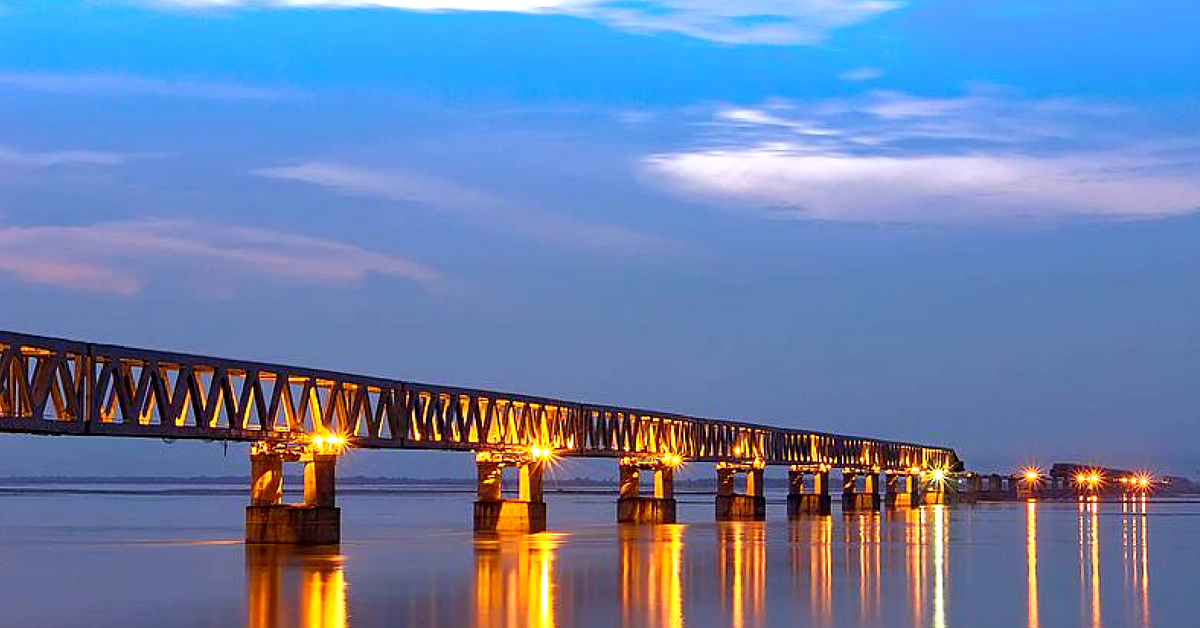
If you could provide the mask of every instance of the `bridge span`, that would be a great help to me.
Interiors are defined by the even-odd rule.
[[[842,470],[844,508],[879,508],[879,474],[886,476],[887,503],[939,503],[946,476],[963,468],[953,449],[947,448],[639,409],[396,380],[299,367],[116,346],[0,331],[0,432],[37,434],[215,440],[251,442],[251,503],[246,510],[248,542],[336,542],[341,515],[334,504],[334,466],[343,448],[422,449],[475,452],[479,471],[479,496],[474,508],[477,529],[544,530],[546,517],[541,485],[544,466],[558,456],[617,458],[620,482],[617,517],[624,522],[674,522],[673,470],[686,462],[716,462],[718,475],[717,518],[760,518],[764,515],[763,470],[766,465],[789,465],[789,514],[829,512],[829,469]],[[305,464],[305,503],[281,504],[284,461]],[[501,479],[504,468],[519,469],[519,490],[515,499],[503,497]],[[641,472],[654,473],[654,492],[644,496],[638,481]],[[735,476],[745,477],[743,491],[735,491]]]

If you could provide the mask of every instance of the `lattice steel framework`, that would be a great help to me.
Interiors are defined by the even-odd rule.
[[[393,380],[304,368],[79,342],[0,331],[0,431],[8,432],[249,441],[294,439],[309,433],[343,433],[354,447],[480,450],[526,447],[536,444],[553,448],[558,455],[613,457],[672,453],[694,461],[729,462],[760,460],[767,464],[825,465],[853,469],[955,468],[960,463],[952,449],[624,408]]]

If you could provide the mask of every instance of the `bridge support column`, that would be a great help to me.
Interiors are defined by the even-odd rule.
[[[964,503],[975,503],[979,500],[979,495],[981,491],[982,479],[978,474],[971,472],[966,475],[964,479],[965,486],[964,490],[960,491],[957,496],[958,501]]]
[[[498,532],[517,532],[528,533],[545,531],[547,524],[547,511],[543,496],[544,459],[509,457],[488,452],[482,452],[477,455],[478,484],[473,519],[475,531]],[[516,499],[503,498],[502,479],[503,469],[508,466],[516,466],[519,470],[518,495]]]
[[[676,522],[676,503],[673,490],[674,467],[659,461],[641,461],[631,458],[624,458],[619,462],[620,476],[620,490],[617,507],[617,518],[619,523],[656,524],[667,524]],[[641,495],[639,477],[642,470],[654,473],[654,491],[652,496]]]
[[[851,471],[843,471],[843,512],[874,511],[879,511],[881,499],[878,490],[878,472],[871,472],[864,474],[864,489],[861,493],[857,489],[857,478],[859,474]]]
[[[760,521],[765,520],[766,503],[764,493],[764,473],[761,465],[741,465],[729,463],[721,463],[717,465],[718,491],[716,498],[716,520],[721,521]],[[746,477],[746,494],[735,493],[735,477],[736,473],[744,473]]]
[[[1033,480],[1029,480],[1023,478],[1011,480],[1017,484],[1016,489],[1017,499],[1021,501],[1035,500],[1041,498],[1043,495],[1045,487],[1041,479]]]
[[[885,473],[885,492],[884,503],[887,508],[902,508],[919,506],[921,502],[919,487],[920,477],[910,473],[890,473]]]
[[[831,511],[831,499],[828,488],[828,470],[818,469],[814,471],[806,471],[803,467],[794,466],[789,469],[788,518],[799,518],[810,515],[829,515]],[[805,478],[810,472],[813,477],[812,492],[807,491],[804,484]]]
[[[323,453],[304,449],[288,449],[282,444],[261,442],[253,446],[251,452],[251,502],[246,509],[246,544],[283,544],[314,545],[335,544],[340,541],[340,510],[335,504],[335,470],[337,454],[328,452]],[[304,502],[300,504],[282,504],[283,484],[283,463],[285,462],[303,462],[305,483]]]
[[[1017,499],[1018,492],[1015,484],[1016,480],[1011,478],[1007,478],[998,474],[993,474],[988,477],[988,489],[985,494],[987,499],[991,501],[1012,501]]]
[[[951,476],[947,475],[941,479],[936,479],[932,478],[928,479],[920,478],[920,483],[919,504],[930,505],[943,505],[951,503],[951,483],[957,481]]]

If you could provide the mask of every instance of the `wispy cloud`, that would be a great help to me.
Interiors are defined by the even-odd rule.
[[[183,280],[208,285],[217,280],[219,290],[227,290],[258,279],[304,284],[338,285],[361,280],[370,275],[401,278],[431,287],[442,279],[439,273],[425,266],[390,254],[364,249],[345,242],[250,227],[227,226],[193,222],[154,219],[146,220],[107,222],[76,226],[0,226],[0,272],[23,281],[55,285],[65,288],[128,295],[136,294],[151,277],[163,277],[173,283]]]
[[[893,92],[875,92],[861,99],[800,103],[776,101],[757,107],[718,108],[707,123],[710,133],[693,148],[649,155],[643,162],[645,179],[680,195],[729,207],[749,209],[764,216],[834,221],[937,224],[1048,220],[1095,217],[1117,219],[1160,217],[1200,211],[1200,147],[1174,147],[1169,152],[1142,137],[1119,132],[1129,113],[1118,107],[1065,100],[1030,101],[996,88],[982,88],[956,98],[924,98]]]
[[[842,72],[838,75],[841,80],[849,82],[863,82],[870,81],[883,76],[884,72],[878,68],[868,67],[861,67]]]
[[[398,170],[377,170],[326,162],[308,162],[299,164],[260,169],[255,174],[278,179],[301,182],[329,188],[344,193],[410,203],[458,216],[472,223],[561,246],[583,246],[593,249],[620,253],[655,252],[672,245],[663,239],[618,228],[581,221],[564,215],[529,208],[481,191],[431,177]]]
[[[287,97],[295,93],[287,89],[268,88],[194,79],[167,79],[125,74],[91,73],[0,72],[0,87],[60,94],[103,95],[129,95],[195,98],[221,100],[266,100]]]
[[[113,152],[84,150],[24,151],[11,148],[0,145],[0,164],[30,167],[44,167],[62,165],[94,165],[107,166],[118,165],[128,160],[129,156],[125,154]]]
[[[483,11],[540,14],[558,14],[596,20],[627,31],[676,33],[695,38],[727,43],[782,44],[808,44],[822,40],[833,30],[858,23],[901,6],[902,2],[891,0],[744,0],[740,2],[724,0],[647,0],[630,2],[626,0],[148,0],[155,5],[189,8],[275,7],[280,8],[388,8],[415,11]]]

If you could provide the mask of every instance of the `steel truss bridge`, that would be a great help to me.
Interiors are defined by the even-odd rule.
[[[547,446],[560,456],[611,457],[673,454],[689,461],[819,466],[866,470],[955,469],[962,466],[952,449],[636,409],[371,377],[306,368],[98,344],[0,331],[0,432],[235,441],[301,440],[323,434],[341,434],[357,448],[481,451]]]

